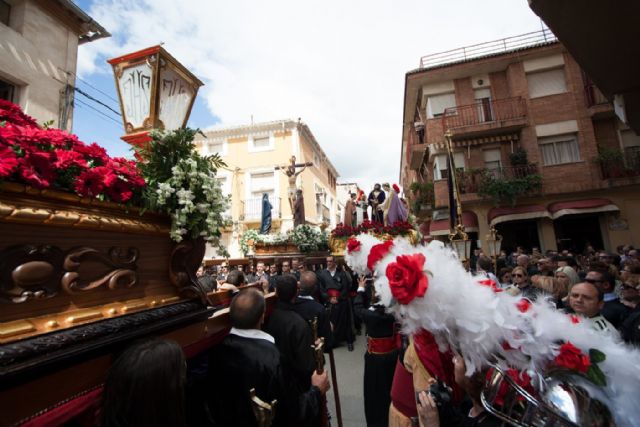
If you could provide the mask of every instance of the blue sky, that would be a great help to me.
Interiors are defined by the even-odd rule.
[[[526,0],[457,0],[446,2],[435,0],[405,0],[398,2],[383,0],[317,1],[281,0],[262,1],[256,0],[180,0],[80,0],[77,4],[111,33],[112,37],[85,44],[79,48],[77,86],[117,110],[115,84],[107,59],[162,43],[166,49],[204,82],[195,103],[188,126],[201,128],[247,124],[253,117],[256,122],[301,118],[309,127],[340,175],[338,182],[357,182],[366,190],[375,182],[397,182],[399,171],[405,72],[416,68],[423,55],[539,30],[542,23],[529,8]],[[101,143],[113,155],[127,155],[129,147],[119,139],[124,131],[116,115],[78,94],[73,129],[83,141]],[[107,119],[80,102],[88,103],[111,117]]]

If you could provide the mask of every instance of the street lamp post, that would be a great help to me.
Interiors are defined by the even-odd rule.
[[[501,248],[502,237],[498,234],[496,229],[492,226],[490,229],[490,233],[485,238],[488,251],[493,263],[494,268],[494,272],[497,276],[497,259],[499,255]]]
[[[203,83],[159,45],[108,60],[112,66],[115,78],[125,133],[121,138],[129,144],[141,146],[150,140],[149,131],[155,129],[173,130],[185,127],[199,88]]]
[[[450,161],[450,168],[449,173],[451,177],[452,188],[456,205],[457,222],[449,236],[451,244],[461,261],[466,264],[470,257],[471,242],[469,239],[462,221],[462,208],[458,188],[456,172],[453,155],[451,137],[452,139],[452,134],[450,130],[447,130],[445,134],[445,138],[447,145],[448,154]]]

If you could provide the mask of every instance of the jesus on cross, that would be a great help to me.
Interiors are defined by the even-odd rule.
[[[291,156],[289,165],[276,166],[274,170],[282,170],[288,178],[288,197],[291,208],[293,213],[293,209],[296,196],[296,180],[298,176],[305,170],[307,166],[311,166],[314,164],[312,162],[300,163],[296,163],[296,156]],[[302,167],[299,171],[295,169]]]

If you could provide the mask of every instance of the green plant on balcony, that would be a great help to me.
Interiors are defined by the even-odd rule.
[[[495,175],[488,170],[483,176],[480,182],[478,190],[478,195],[486,200],[491,200],[496,206],[508,204],[514,207],[520,197],[535,193],[540,191],[542,187],[542,177],[538,174],[530,174],[520,177],[507,178]]]
[[[412,194],[411,199],[411,209],[413,214],[418,215],[422,210],[428,209],[427,206],[433,206],[435,198],[433,182],[426,182],[422,183],[418,182],[413,182],[409,187]]]
[[[519,148],[510,154],[510,162],[512,166],[528,165],[528,160],[527,151],[522,148]]]

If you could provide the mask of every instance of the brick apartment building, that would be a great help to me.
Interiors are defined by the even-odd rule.
[[[422,57],[419,69],[406,73],[400,181],[405,189],[421,187],[422,191],[413,196],[413,211],[422,222],[422,231],[440,239],[448,235],[448,193],[445,130],[451,131],[455,163],[463,210],[463,222],[472,239],[483,241],[491,225],[495,226],[503,237],[503,248],[512,249],[516,246],[582,251],[588,242],[597,248],[613,249],[620,244],[640,245],[640,138],[616,117],[613,106],[600,92],[549,30],[519,36]]]

